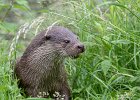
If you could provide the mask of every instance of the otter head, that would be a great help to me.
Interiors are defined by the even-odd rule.
[[[50,27],[47,31],[45,35],[45,37],[47,40],[46,44],[48,42],[52,44],[55,48],[56,49],[60,52],[61,56],[66,57],[76,58],[78,57],[80,53],[84,52],[85,49],[83,44],[79,41],[78,37],[72,32],[66,28],[59,26],[52,26],[54,27]]]

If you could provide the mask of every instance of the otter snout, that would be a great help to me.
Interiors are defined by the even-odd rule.
[[[80,51],[80,53],[84,52],[85,50],[85,48],[83,44],[79,44],[81,45],[77,45],[77,47]]]

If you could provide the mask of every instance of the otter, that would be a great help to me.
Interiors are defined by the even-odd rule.
[[[57,100],[61,100],[59,99],[62,98],[65,100],[70,100],[71,98],[71,91],[67,81],[67,74],[65,70],[64,63],[65,58],[67,57],[76,58],[85,50],[84,46],[79,40],[76,34],[73,33],[73,32],[66,28],[61,26],[52,26],[36,35],[29,45],[28,46],[23,54],[20,59],[18,59],[15,65],[15,69],[14,71],[16,76],[19,81],[18,82],[18,86],[22,89],[24,89],[24,94],[26,94],[26,96],[47,98],[49,97],[53,98],[57,98]]]

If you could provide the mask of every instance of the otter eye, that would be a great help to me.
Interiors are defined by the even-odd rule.
[[[65,43],[69,43],[71,41],[69,40],[64,40]]]

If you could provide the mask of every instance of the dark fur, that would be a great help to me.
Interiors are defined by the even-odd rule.
[[[66,100],[70,100],[71,96],[70,88],[69,87],[67,81],[67,74],[65,70],[63,62],[64,62],[65,57],[76,57],[81,53],[84,51],[84,46],[78,41],[77,36],[67,29],[63,27],[59,26],[54,26],[50,28],[49,29],[48,33],[47,30],[43,31],[35,37],[25,51],[23,55],[17,62],[15,68],[15,73],[17,77],[19,80],[19,87],[23,89],[24,89],[26,95],[28,96],[35,97],[40,96],[41,93],[46,92],[44,93],[49,93],[49,97],[50,96],[54,98],[53,94],[58,91],[61,96],[59,98],[65,94],[64,99]],[[48,95],[43,95],[42,97],[48,97]]]

